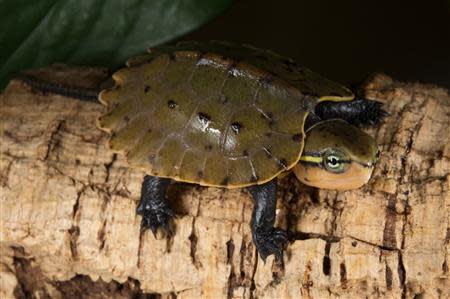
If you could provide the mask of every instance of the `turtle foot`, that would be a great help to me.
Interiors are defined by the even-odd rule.
[[[168,205],[164,205],[156,207],[147,204],[147,205],[141,203],[137,208],[137,214],[142,215],[141,226],[141,230],[143,231],[149,228],[152,232],[156,239],[158,238],[157,234],[159,230],[164,236],[169,237],[174,234],[174,221],[173,223],[174,214]]]
[[[268,231],[260,232],[254,234],[254,241],[257,248],[259,254],[264,262],[269,255],[274,254],[277,261],[282,261],[283,257],[283,249],[288,240],[287,237],[287,232],[283,230],[275,228]]]

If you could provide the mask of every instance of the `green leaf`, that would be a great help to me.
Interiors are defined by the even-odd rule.
[[[65,0],[61,1],[53,0],[0,0],[0,70],[0,89],[5,86],[10,75],[24,69],[40,67],[56,62],[114,67],[119,66],[130,56],[144,52],[146,48],[166,42],[198,27],[222,12],[231,4],[232,0]]]

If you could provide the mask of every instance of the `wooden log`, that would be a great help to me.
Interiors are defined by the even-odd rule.
[[[123,158],[108,151],[106,134],[95,128],[95,121],[104,108],[98,104],[40,92],[17,80],[11,82],[0,98],[1,139],[0,186],[1,212],[0,223],[1,275],[0,294],[2,298],[142,298],[147,292],[162,298],[415,298],[450,298],[449,249],[450,98],[447,91],[436,86],[398,82],[379,74],[368,81],[364,89],[367,97],[381,101],[389,114],[378,128],[368,129],[380,146],[381,156],[370,182],[361,189],[344,192],[318,190],[302,185],[292,175],[282,179],[278,194],[277,224],[293,233],[283,263],[279,266],[270,256],[265,264],[257,255],[251,237],[249,223],[253,204],[246,190],[225,190],[177,183],[170,186],[169,197],[177,216],[175,237],[168,239],[155,239],[150,232],[140,233],[140,218],[135,212],[144,172],[128,167]],[[88,87],[101,81],[106,73],[96,69],[58,66],[40,70],[42,78]]]

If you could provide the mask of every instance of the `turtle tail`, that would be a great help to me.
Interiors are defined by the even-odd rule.
[[[64,96],[86,101],[94,102],[98,102],[98,96],[101,90],[113,86],[113,81],[108,74],[107,78],[95,87],[87,87],[74,85],[43,79],[34,74],[26,72],[22,72],[15,75],[14,78],[23,82],[33,88],[44,93],[50,93]]]

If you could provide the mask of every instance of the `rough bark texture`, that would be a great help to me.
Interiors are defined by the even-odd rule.
[[[400,83],[380,74],[371,79],[366,87],[367,97],[382,101],[390,114],[378,128],[370,130],[379,143],[382,154],[371,181],[359,190],[344,192],[317,190],[303,185],[289,175],[280,182],[277,224],[292,231],[291,240],[282,265],[275,264],[271,256],[265,264],[257,257],[251,238],[249,223],[253,204],[247,191],[206,188],[183,184],[173,184],[169,191],[170,201],[177,215],[175,236],[169,240],[156,240],[150,232],[140,233],[140,217],[134,214],[144,173],[128,167],[122,158],[110,152],[106,144],[107,136],[95,127],[95,121],[103,109],[100,105],[36,91],[19,81],[12,81],[0,98],[1,140],[0,190],[1,194],[0,298],[321,298],[378,298],[450,298],[449,269],[449,196],[450,148],[449,136],[450,99],[447,91],[430,85]],[[59,67],[43,71],[51,78],[88,85],[104,75],[101,71],[90,69],[68,69]]]

